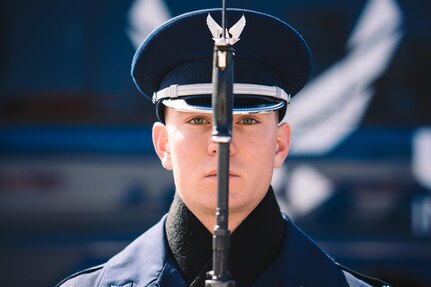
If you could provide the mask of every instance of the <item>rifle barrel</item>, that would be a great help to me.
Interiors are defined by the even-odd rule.
[[[232,287],[235,285],[234,281],[229,280],[228,261],[228,255],[230,244],[230,232],[228,228],[229,171],[230,145],[232,135],[233,103],[233,49],[226,40],[226,10],[225,1],[223,0],[222,22],[223,24],[223,41],[217,42],[214,48],[213,65],[213,94],[212,98],[213,118],[213,125],[212,140],[218,144],[218,180],[217,195],[216,224],[214,228],[213,241],[213,268],[209,275],[211,279],[205,281],[205,287]]]

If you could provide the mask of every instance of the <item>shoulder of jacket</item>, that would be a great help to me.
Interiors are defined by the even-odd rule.
[[[360,273],[350,269],[336,262],[335,263],[339,269],[340,268],[344,275],[349,285],[349,286],[356,287],[391,287],[389,284],[383,281]]]
[[[58,287],[64,287],[85,286],[95,286],[96,281],[103,269],[105,265],[106,264],[102,264],[96,266],[85,269],[75,273],[67,277],[55,286]]]

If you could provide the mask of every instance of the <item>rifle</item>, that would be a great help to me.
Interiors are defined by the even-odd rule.
[[[208,273],[209,278],[205,282],[205,287],[234,287],[236,282],[229,280],[228,261],[228,256],[230,241],[230,232],[228,228],[228,214],[229,182],[229,154],[230,144],[232,137],[233,99],[233,84],[234,80],[233,65],[233,56],[234,50],[228,42],[226,36],[226,5],[225,0],[222,0],[222,23],[223,35],[214,45],[212,80],[213,90],[212,98],[213,122],[212,141],[218,144],[218,172],[216,222],[213,235],[213,258],[212,262],[213,270]]]

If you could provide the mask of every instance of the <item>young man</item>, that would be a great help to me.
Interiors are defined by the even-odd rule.
[[[218,147],[212,140],[211,86],[213,45],[221,33],[220,26],[221,10],[206,10],[188,13],[172,19],[153,32],[136,52],[132,67],[132,75],[139,90],[154,102],[159,120],[153,127],[153,144],[164,168],[173,171],[176,193],[169,213],[158,223],[105,264],[76,274],[65,280],[60,286],[204,286],[207,272],[212,269],[212,233],[215,223]],[[262,13],[238,9],[227,11],[228,23],[233,24],[228,36],[235,49],[234,108],[229,174],[229,228],[232,233],[229,255],[229,270],[237,286],[282,286],[286,287],[313,286],[384,286],[383,282],[360,275],[337,264],[285,216],[280,211],[270,184],[273,170],[281,166],[288,154],[290,143],[290,129],[288,123],[280,123],[291,97],[304,86],[311,73],[311,57],[308,47],[300,35],[283,21]]]

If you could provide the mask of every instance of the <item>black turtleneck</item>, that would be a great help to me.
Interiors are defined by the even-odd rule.
[[[250,286],[259,276],[277,257],[281,249],[285,230],[285,225],[277,202],[271,187],[263,200],[237,228],[231,236],[231,244],[229,256],[229,270],[235,283],[236,287]],[[178,265],[183,274],[188,286],[203,287],[207,271],[211,271],[212,259],[212,235],[188,208],[176,194],[166,221],[166,229],[167,239],[171,254]]]
[[[171,254],[180,268],[188,286],[205,286],[203,285],[196,285],[197,282],[204,282],[206,273],[211,266],[212,244],[212,234],[206,228],[188,208],[176,193],[170,208],[166,222],[166,232],[168,244],[170,248]],[[196,279],[196,283],[192,282]]]

